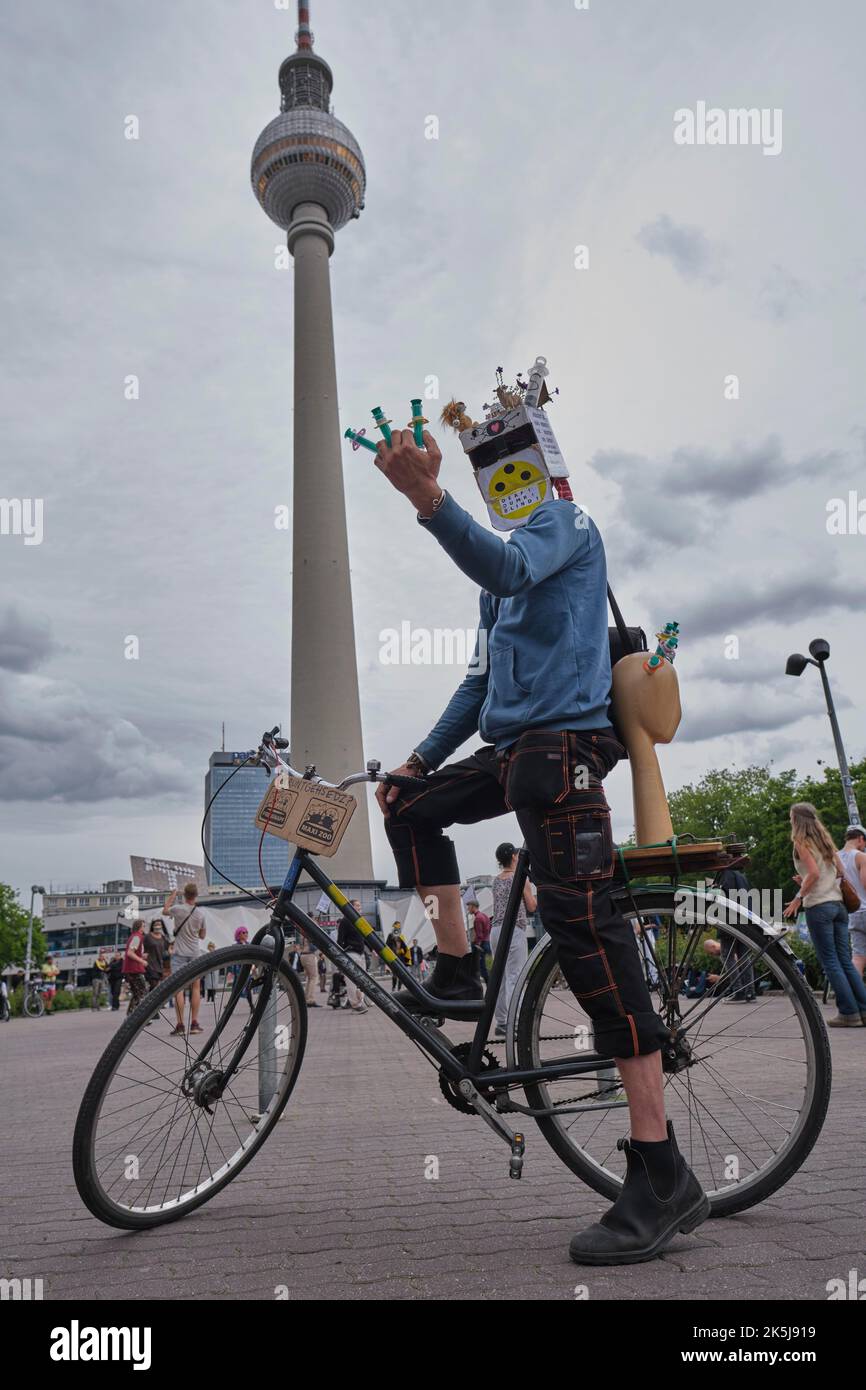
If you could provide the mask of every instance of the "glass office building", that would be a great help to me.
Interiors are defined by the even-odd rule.
[[[263,837],[254,824],[254,818],[269,783],[266,770],[260,767],[242,766],[244,754],[228,752],[216,752],[211,755],[205,786],[205,806],[221,787],[210,810],[205,830],[205,847],[215,869],[208,862],[206,869],[209,885],[231,882],[252,890],[262,887],[262,876],[259,866],[259,846],[261,841],[261,860],[268,886],[279,886],[286,875],[292,846],[268,833]]]

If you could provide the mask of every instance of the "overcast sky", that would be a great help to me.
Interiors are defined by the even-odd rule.
[[[863,756],[865,536],[827,534],[827,501],[865,488],[864,8],[858,0],[594,0],[582,11],[570,0],[313,0],[315,45],[335,71],[334,108],[362,145],[368,169],[367,210],[339,234],[332,266],[342,423],[359,426],[378,402],[398,421],[431,375],[479,415],[501,363],[510,378],[544,353],[561,394],[548,412],[571,470],[574,491],[603,529],[612,584],[631,624],[681,623],[682,729],[661,760],[669,789],[717,768],[764,761],[810,773],[833,754],[816,671],[786,679],[785,656],[824,635],[849,755]],[[296,17],[268,0],[149,0],[148,5],[17,0],[1,19],[5,210],[0,225],[4,312],[3,495],[45,500],[42,544],[0,535],[0,880],[90,884],[128,875],[130,852],[198,860],[204,772],[225,720],[227,747],[245,748],[289,713],[290,533],[273,527],[274,506],[291,501],[292,271],[274,269],[281,235],[254,202],[248,175],[255,137],[278,110],[277,66],[292,48]],[[382,665],[379,634],[394,626],[474,626],[477,594],[360,452],[344,458],[366,755],[394,765],[425,735],[463,674],[460,668]],[[675,111],[698,106],[781,111],[781,149],[674,143]],[[457,833],[464,873],[489,871],[492,846],[516,827],[506,821]],[[481,519],[484,512],[456,438],[445,442],[444,484]],[[607,783],[618,834],[630,830],[629,776],[622,765]],[[392,877],[392,864],[374,807],[374,867]],[[140,400],[123,398],[127,375],[140,377]],[[128,115],[139,117],[140,139],[123,138]],[[575,247],[588,247],[589,268],[575,268]],[[138,637],[139,659],[124,658],[127,637]],[[739,399],[725,398],[728,376],[739,377]]]

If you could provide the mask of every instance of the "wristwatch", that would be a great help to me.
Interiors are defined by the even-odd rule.
[[[411,768],[414,774],[422,777],[427,775],[431,769],[424,759],[417,751],[413,751],[406,760],[405,766]]]

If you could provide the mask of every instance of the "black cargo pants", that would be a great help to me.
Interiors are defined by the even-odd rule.
[[[423,790],[404,790],[391,805],[385,828],[396,859],[401,888],[460,883],[454,843],[442,833],[445,826],[478,822],[515,811],[531,857],[531,875],[537,889],[540,917],[555,945],[561,970],[580,1004],[592,1020],[596,1050],[607,1056],[630,1057],[658,1051],[667,1036],[647,987],[632,926],[612,904],[614,853],[609,810],[601,780],[626,752],[610,728],[593,731],[529,730],[501,756],[490,746],[430,774]]]

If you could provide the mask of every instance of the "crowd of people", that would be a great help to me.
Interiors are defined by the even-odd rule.
[[[847,828],[843,848],[839,851],[813,805],[797,802],[790,809],[792,853],[797,891],[783,912],[788,920],[803,915],[817,958],[836,1000],[837,1014],[826,1021],[830,1027],[866,1026],[866,828],[856,823]],[[134,920],[123,948],[109,953],[101,947],[91,969],[91,1009],[119,1011],[125,995],[128,1014],[154,988],[203,953],[217,950],[214,941],[209,941],[195,883],[167,896],[161,917]],[[729,1003],[751,1003],[760,993],[747,945],[721,928],[703,942],[706,963],[690,967],[681,985],[690,999],[715,991]],[[359,985],[334,967],[300,932],[290,946],[289,960],[302,978],[307,1007],[341,1007],[360,1015],[369,1010]],[[517,847],[506,841],[494,850],[498,872],[492,882],[492,916],[482,911],[476,898],[467,898],[467,932],[480,978],[486,985],[510,895],[517,858]],[[511,996],[527,957],[529,918],[536,912],[537,901],[533,883],[524,883],[496,1009],[495,1036],[504,1037]],[[174,996],[173,1034],[178,1035],[188,1032],[200,1033],[199,1013],[203,999],[211,1003],[232,980],[225,970],[213,970]],[[420,983],[433,969],[435,948],[425,955],[416,937],[406,940],[399,920],[387,932],[386,945]],[[334,932],[338,945],[369,973],[385,974],[383,963],[366,949],[361,935],[342,917]],[[639,932],[639,945],[651,984],[657,982],[652,940],[657,929],[645,922]],[[50,1014],[59,968],[50,954],[41,968],[46,1012]],[[750,887],[741,870],[723,870],[716,883],[731,898]],[[248,927],[235,929],[236,945],[249,942]],[[398,977],[391,975],[391,990],[399,988]],[[359,914],[362,906],[356,898],[351,904]]]

